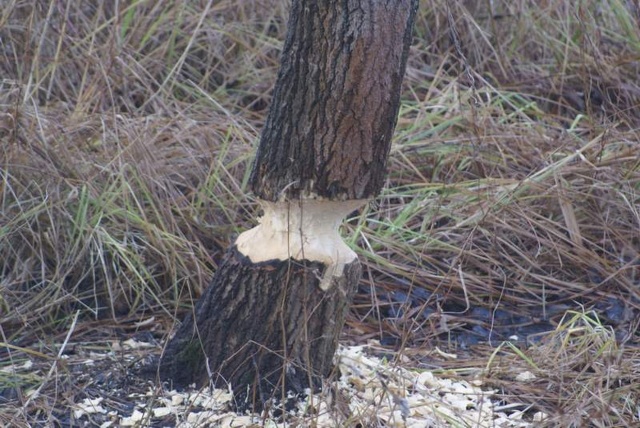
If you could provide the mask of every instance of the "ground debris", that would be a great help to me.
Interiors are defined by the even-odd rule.
[[[140,361],[161,351],[158,344],[126,341],[114,347],[115,341],[97,351],[95,344],[85,350],[81,344],[74,345],[72,355],[65,356],[68,376],[60,372],[57,382],[58,388],[73,391],[68,400],[56,403],[50,417],[55,426],[144,427],[236,427],[267,426],[271,427],[302,426],[331,427],[335,426],[404,427],[445,427],[457,424],[478,427],[524,427],[531,426],[515,407],[500,407],[493,391],[481,388],[479,382],[441,378],[429,371],[418,371],[400,367],[386,359],[376,356],[369,345],[341,346],[336,355],[338,374],[319,392],[302,397],[290,397],[284,410],[275,400],[260,414],[238,414],[232,410],[236,407],[231,389],[191,388],[180,391],[137,378],[135,366]],[[46,362],[25,360],[11,367],[12,374],[21,375],[33,370],[47,372]],[[53,384],[42,389],[42,396],[23,416],[29,422],[42,416],[36,408],[55,394]],[[15,399],[6,404],[18,412],[19,400]],[[23,391],[27,397],[31,391]]]

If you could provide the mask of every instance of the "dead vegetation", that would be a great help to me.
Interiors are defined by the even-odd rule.
[[[403,364],[457,376],[479,375],[498,390],[504,403],[531,417],[541,411],[550,426],[630,426],[638,423],[640,368],[638,321],[640,314],[640,51],[640,10],[632,1],[450,2],[422,1],[404,88],[403,103],[391,155],[388,184],[382,196],[350,221],[344,230],[364,263],[364,274],[345,340],[363,343],[372,338],[402,355]],[[155,315],[157,335],[169,333],[173,321],[208,283],[220,254],[237,233],[250,226],[256,208],[244,189],[255,143],[268,106],[286,22],[287,3],[282,1],[116,2],[96,0],[89,2],[10,2],[0,12],[0,369],[29,360],[56,361],[75,314],[79,314],[70,342],[107,341],[136,331],[124,326]],[[48,376],[6,376],[0,371],[0,400],[4,414],[18,408],[26,426],[53,421],[58,413],[38,410],[48,401],[52,409],[63,404],[52,395],[60,371]],[[25,394],[37,388],[50,401],[29,400]],[[431,351],[435,346],[459,356],[454,361]],[[515,378],[524,371],[536,376],[525,382]]]

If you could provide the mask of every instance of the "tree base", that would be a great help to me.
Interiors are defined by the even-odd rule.
[[[324,292],[319,286],[326,267],[322,263],[304,260],[273,260],[254,264],[234,246],[228,250],[211,285],[197,303],[194,313],[187,316],[167,346],[159,364],[159,378],[172,382],[174,387],[182,388],[194,383],[200,387],[210,384],[223,388],[231,386],[238,404],[245,408],[259,409],[271,396],[282,397],[288,392],[302,393],[308,388],[316,388],[333,370],[333,358],[348,309],[361,274],[360,264],[357,259],[345,265],[341,276],[332,278],[331,287]]]

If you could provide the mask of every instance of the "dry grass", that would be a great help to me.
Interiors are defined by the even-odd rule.
[[[545,426],[577,427],[585,426],[604,427],[626,427],[637,421],[640,390],[637,385],[637,377],[640,372],[640,363],[637,350],[620,345],[612,327],[604,325],[594,312],[568,311],[555,330],[543,339],[541,343],[523,352],[509,342],[497,347],[485,370],[485,377],[501,390],[501,395],[508,399],[518,397],[524,403],[535,403],[532,409],[523,404],[519,409],[524,411],[541,410],[545,413]]]
[[[485,2],[424,0],[421,6],[404,87],[402,108],[390,161],[388,185],[379,199],[347,224],[351,244],[360,254],[365,273],[349,324],[348,340],[377,339],[411,356],[415,365],[449,367],[461,376],[460,367],[487,367],[486,377],[503,391],[505,403],[524,403],[520,410],[545,412],[550,425],[628,426],[638,422],[640,282],[640,83],[640,11],[634,1],[508,1]],[[286,1],[118,2],[95,0],[88,2],[8,2],[0,12],[0,366],[19,363],[27,356],[55,359],[76,311],[81,311],[73,335],[112,335],[115,330],[94,326],[156,317],[163,332],[209,281],[221,252],[238,232],[250,225],[255,208],[245,185],[253,151],[269,102],[286,21]],[[48,390],[56,382],[45,376],[4,376],[0,370],[0,403],[9,391]],[[437,344],[467,357],[459,362],[435,361],[426,350]],[[520,386],[509,373],[531,369],[537,380]],[[505,339],[519,335],[517,344],[507,347]]]

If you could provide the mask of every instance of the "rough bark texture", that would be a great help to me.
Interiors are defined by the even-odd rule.
[[[357,260],[345,266],[344,275],[335,279],[332,287],[324,293],[318,286],[324,267],[321,263],[293,260],[264,262],[255,264],[232,247],[227,253],[211,285],[197,303],[193,314],[186,318],[166,349],[160,365],[160,376],[173,382],[174,386],[183,387],[193,383],[202,386],[212,382],[223,389],[229,383],[236,388],[236,400],[248,399],[248,407],[259,406],[283,385],[286,391],[301,392],[331,373],[333,358],[346,313],[360,275],[360,266]]]
[[[250,181],[254,193],[263,200],[294,200],[312,194],[335,200],[370,198],[378,194],[384,182],[386,162],[397,117],[401,84],[406,64],[417,0],[348,0],[344,1],[294,1],[272,104],[261,139]]]
[[[257,154],[250,181],[253,191],[260,199],[284,204],[316,197],[321,200],[363,200],[375,196],[381,188],[399,104],[400,86],[404,71],[418,0],[365,0],[319,1],[294,0],[273,101]],[[300,392],[328,375],[347,309],[360,276],[359,261],[347,261],[342,272],[332,260],[325,265],[317,261],[298,260],[284,246],[284,258],[254,263],[234,246],[227,253],[211,285],[197,303],[194,314],[186,318],[167,346],[159,367],[160,377],[180,387],[193,383],[201,386],[213,382],[217,387],[231,385],[237,395],[245,395],[249,399],[242,407],[259,408],[275,389]],[[325,269],[343,273],[329,276],[332,284],[324,290],[319,286]],[[318,244],[320,236],[306,236],[307,231],[300,230],[302,242]],[[273,241],[253,233],[257,246],[276,245]]]

